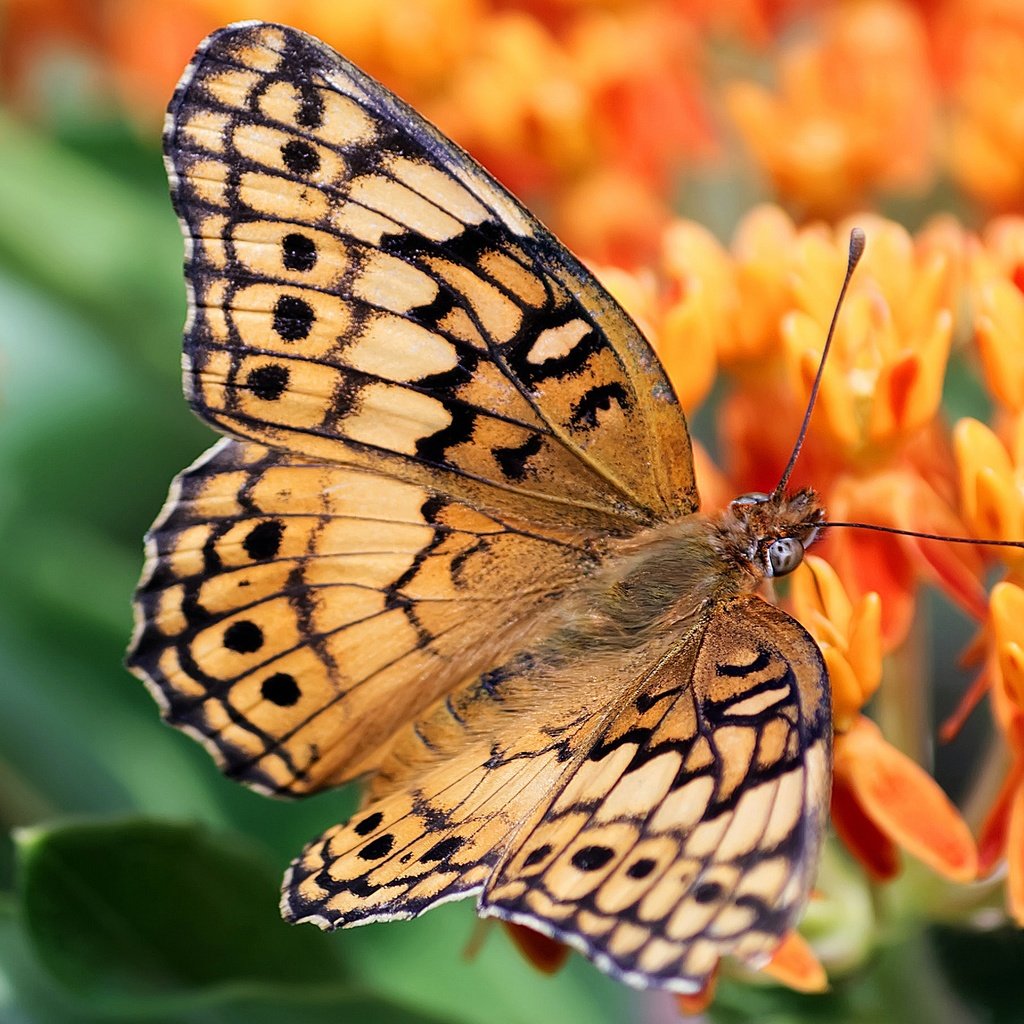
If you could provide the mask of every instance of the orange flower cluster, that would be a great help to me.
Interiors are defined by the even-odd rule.
[[[919,196],[944,176],[952,176],[970,198],[995,211],[1020,208],[1024,194],[1024,130],[1016,113],[1024,93],[1024,15],[1012,0],[952,0],[927,4],[896,0],[817,4],[756,0],[730,5],[660,0],[540,3],[530,0],[379,0],[264,0],[256,4],[239,0],[5,0],[0,80],[7,94],[31,108],[36,63],[70,47],[93,57],[95,85],[111,91],[153,131],[174,83],[199,38],[230,20],[258,17],[295,24],[319,36],[396,90],[477,156],[543,216],[570,245],[597,261],[636,266],[653,257],[652,241],[669,216],[682,174],[716,178],[737,135],[777,199],[797,215],[835,217],[864,206],[875,196]]]
[[[835,723],[833,822],[840,837],[876,880],[893,878],[905,850],[951,881],[968,882],[1010,858],[1009,912],[1024,924],[1024,626],[1024,553],[1018,548],[952,544],[837,527],[821,546],[829,561],[811,555],[793,578],[790,596],[794,612],[817,640],[830,671]],[[912,236],[893,222],[866,214],[855,219],[867,235],[867,248],[843,308],[796,481],[818,487],[834,522],[860,522],[966,538],[1024,540],[1024,302],[1020,294],[1024,261],[1024,220],[1003,218],[977,238],[942,220]],[[789,456],[809,395],[847,259],[848,226],[798,228],[776,207],[761,207],[743,218],[728,249],[694,224],[679,221],[666,228],[658,271],[604,273],[608,286],[648,330],[686,406],[697,407],[716,380],[727,387],[719,419],[724,473],[703,462],[702,492],[712,505],[749,490],[772,490]],[[995,722],[1013,757],[1003,790],[982,829],[978,847],[959,813],[924,769],[888,743],[862,710],[883,680],[883,654],[897,649],[907,636],[921,583],[938,585],[980,622],[987,622],[988,666],[982,684],[991,690]],[[943,383],[953,335],[973,338],[989,391],[999,406],[997,431],[968,418],[949,428],[940,415]],[[1001,560],[1008,577],[987,599],[984,581],[995,560]],[[811,974],[789,972],[788,982],[807,984]]]

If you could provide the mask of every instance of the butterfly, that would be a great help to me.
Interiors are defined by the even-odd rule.
[[[700,513],[687,423],[656,356],[632,321],[585,268],[477,163],[396,97],[317,40],[283,25],[245,22],[217,31],[202,43],[175,92],[166,121],[165,151],[174,205],[184,228],[189,309],[184,341],[184,388],[192,410],[226,437],[177,477],[149,536],[128,663],[159,701],[164,719],[200,740],[226,774],[265,794],[295,798],[362,777],[362,808],[309,844],[286,873],[283,916],[329,929],[416,916],[445,901],[476,896],[478,913],[529,926],[578,949],[602,970],[632,985],[699,992],[725,954],[760,967],[801,915],[816,868],[830,786],[831,714],[826,670],[816,644],[796,621],[757,594],[764,580],[794,570],[825,516],[813,491],[741,496],[719,513]]]

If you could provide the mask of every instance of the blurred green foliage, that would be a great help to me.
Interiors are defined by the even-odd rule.
[[[365,1022],[509,1024],[672,1020],[672,1001],[664,995],[637,996],[575,957],[557,978],[544,978],[525,965],[497,927],[472,963],[460,955],[478,926],[468,904],[444,907],[417,921],[330,935],[282,924],[277,913],[277,881],[303,843],[352,811],[353,793],[334,793],[296,804],[269,801],[225,780],[197,744],[160,724],[156,704],[120,664],[131,629],[130,596],[141,567],[143,533],[158,512],[171,477],[210,444],[214,436],[189,415],[179,392],[180,327],[184,317],[180,235],[163,184],[157,141],[83,110],[65,120],[74,130],[42,132],[0,113],[0,666],[4,697],[0,732],[0,1022]],[[714,1012],[721,1021],[1008,1021],[1023,1002],[1021,971],[1003,971],[999,987],[982,971],[965,969],[975,938],[947,929],[936,944],[920,931],[886,938],[871,960],[821,998],[725,982]],[[1001,957],[1021,956],[1019,938],[988,937]]]

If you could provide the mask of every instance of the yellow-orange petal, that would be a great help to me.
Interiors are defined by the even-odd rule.
[[[959,474],[961,502],[965,520],[974,536],[995,539],[1018,538],[1024,531],[1024,501],[1010,455],[1000,439],[986,425],[966,417],[957,423],[953,432],[954,450]]]
[[[819,320],[800,311],[791,311],[782,320],[781,333],[794,375],[792,386],[795,392],[802,396],[809,395],[820,361],[825,330]],[[820,419],[842,448],[856,449],[861,441],[862,427],[855,410],[855,396],[846,379],[839,371],[824,374],[816,408]]]
[[[1012,642],[1001,646],[998,652],[999,670],[1003,686],[1008,697],[1018,708],[1024,708],[1024,651],[1019,644]]]
[[[994,802],[980,828],[977,842],[979,854],[979,876],[983,877],[991,873],[1006,854],[1010,827],[1011,813],[1018,795],[1024,787],[1024,764],[1017,762],[1006,777]]]
[[[988,386],[999,400],[1014,410],[1024,409],[1024,350],[1019,342],[1024,330],[1024,297],[1017,286],[1008,280],[995,279],[986,282],[977,289],[977,312],[975,322],[976,339]]]
[[[857,677],[845,656],[834,647],[822,648],[822,653],[828,670],[829,682],[832,692],[834,725],[837,732],[844,733],[853,726],[867,698]]]
[[[873,822],[901,848],[919,859],[941,875],[954,881],[968,881],[976,878],[978,867],[977,850],[971,833],[956,808],[937,784],[919,765],[886,742],[877,726],[862,716],[835,746],[835,773],[843,777],[860,805]]]
[[[667,310],[655,338],[655,347],[682,406],[688,413],[698,406],[711,389],[716,375],[715,332],[714,315],[702,298],[707,288],[703,282],[694,285],[687,301],[676,303]]]
[[[838,575],[828,562],[816,555],[807,555],[801,567],[793,574],[792,583],[794,604],[800,615],[806,610],[813,608],[817,610],[839,630],[844,636],[850,628],[853,611],[852,604]]]
[[[731,249],[733,255],[737,294],[742,297],[733,310],[731,333],[724,333],[719,341],[719,358],[723,364],[747,362],[760,364],[776,350],[779,342],[779,322],[787,307],[789,299],[789,273],[788,256],[796,236],[796,228],[791,218],[780,207],[764,204],[753,208],[740,222],[733,237]]]
[[[896,877],[900,869],[900,857],[895,845],[864,811],[848,781],[840,771],[834,774],[830,806],[830,815],[833,827],[843,843],[873,878],[878,881],[887,881]],[[836,751],[840,749],[845,736],[837,734],[835,738]]]
[[[1008,900],[1010,912],[1017,924],[1024,927],[1024,785],[1018,785],[1011,801],[1006,849],[1008,865]]]
[[[1007,688],[1007,695],[1024,709],[1024,692],[1014,685],[1016,678],[1011,651],[1013,647],[1019,648],[1024,639],[1024,589],[1009,581],[1001,581],[992,590],[989,602],[990,615],[994,636],[994,643],[1000,670],[1004,671],[1004,660],[1009,671],[1010,679],[1004,678]]]
[[[879,594],[873,591],[864,594],[856,606],[848,635],[847,658],[861,685],[865,701],[876,691],[882,679],[882,660],[881,599]]]
[[[694,475],[701,500],[701,508],[704,512],[723,508],[736,496],[735,491],[723,472],[717,467],[704,447],[699,441],[693,440]]]
[[[808,943],[797,931],[791,931],[783,939],[772,955],[771,960],[761,969],[764,974],[797,991],[808,993],[824,992],[829,988],[827,974]]]

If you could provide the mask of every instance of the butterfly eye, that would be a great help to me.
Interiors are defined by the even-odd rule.
[[[769,495],[762,492],[752,492],[735,498],[731,503],[733,505],[748,505],[764,503],[769,500]]]
[[[777,577],[786,575],[796,569],[802,561],[804,553],[804,546],[797,538],[779,538],[771,543],[767,553],[772,576]]]

